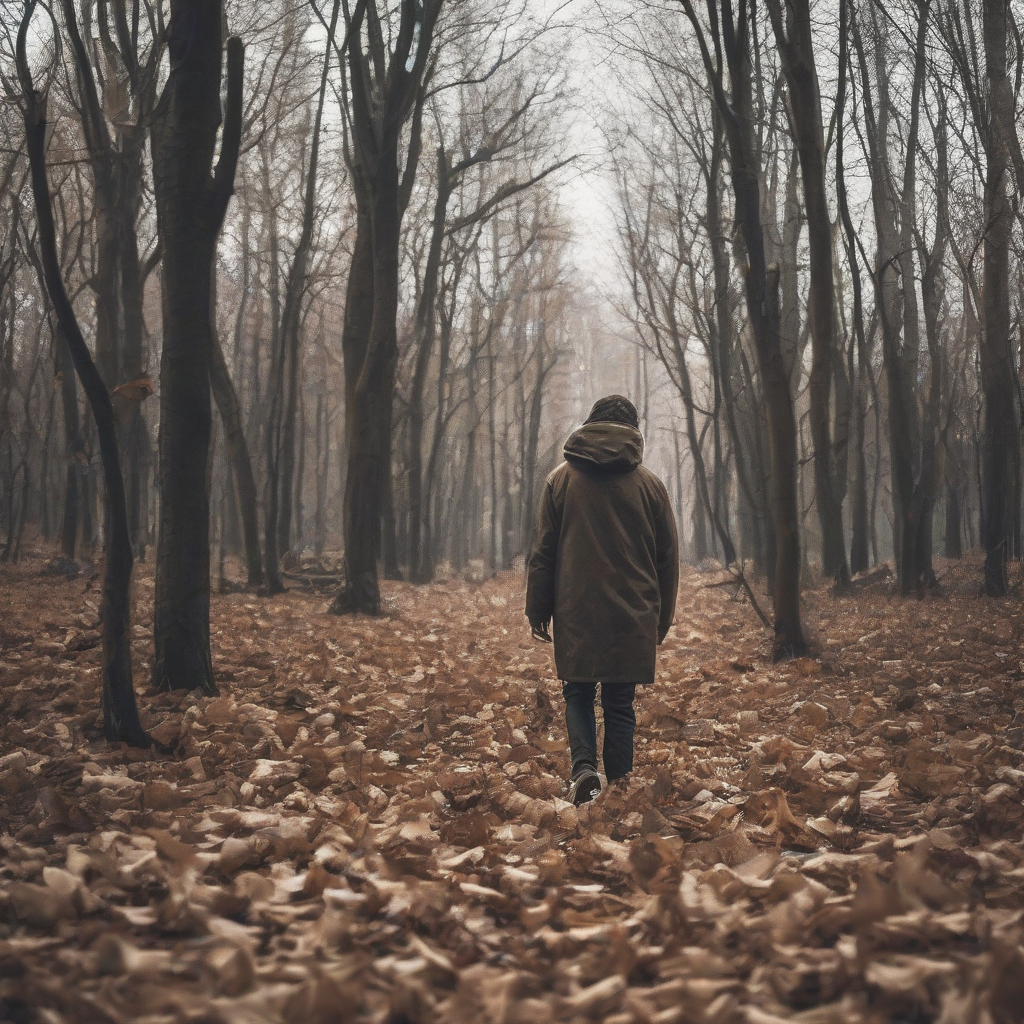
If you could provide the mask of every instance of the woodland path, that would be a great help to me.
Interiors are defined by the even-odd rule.
[[[568,763],[549,649],[531,642],[521,612],[521,580],[392,587],[390,615],[376,620],[328,617],[325,599],[297,593],[262,600],[246,594],[214,596],[212,626],[218,698],[146,693],[153,581],[143,570],[137,582],[136,679],[143,719],[159,746],[150,752],[109,748],[99,737],[95,588],[40,575],[41,559],[0,573],[0,1021],[440,1022],[519,1024],[594,1019],[618,1024],[942,1021],[1014,1021],[1024,1000],[1024,754],[1024,603],[948,596],[898,602],[881,581],[843,599],[807,594],[819,657],[773,666],[754,614],[711,574],[685,569],[676,621],[661,654],[658,680],[639,700],[637,768],[627,788],[613,787],[580,813],[561,800]]]

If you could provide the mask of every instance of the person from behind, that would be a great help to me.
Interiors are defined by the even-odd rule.
[[[665,484],[642,464],[644,443],[635,406],[624,396],[611,395],[597,401],[583,426],[570,435],[564,447],[564,462],[549,475],[541,497],[533,546],[528,564],[526,612],[534,638],[550,643],[552,622],[555,661],[566,704],[566,724],[572,762],[569,797],[577,806],[593,799],[602,789],[598,773],[595,701],[599,683],[604,720],[603,765],[608,782],[625,777],[632,770],[635,723],[634,701],[636,686],[654,682],[656,653],[673,620],[678,582],[678,544],[675,520]]]

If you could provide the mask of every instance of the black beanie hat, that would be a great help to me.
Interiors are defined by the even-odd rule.
[[[628,425],[638,429],[639,421],[637,409],[629,399],[621,395],[613,394],[599,399],[594,405],[585,422],[614,422]]]

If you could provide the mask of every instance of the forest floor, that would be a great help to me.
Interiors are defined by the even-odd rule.
[[[675,624],[660,654],[658,682],[640,693],[636,772],[579,811],[563,800],[568,761],[550,648],[532,642],[521,613],[521,579],[389,586],[389,614],[379,619],[329,617],[326,599],[295,591],[269,600],[242,593],[213,597],[212,644],[219,697],[147,692],[154,580],[144,565],[136,578],[135,670],[144,722],[157,744],[150,752],[111,747],[100,738],[97,580],[46,577],[38,556],[0,574],[0,1020],[47,1022],[341,1022],[512,1024],[597,1020],[618,1024],[831,1024],[886,1021],[1009,1024],[1024,1006],[1024,601],[977,598],[975,566],[959,567],[968,584],[922,600],[896,600],[887,580],[863,585],[848,597],[807,593],[816,657],[775,665],[755,615],[714,572],[684,571]]]

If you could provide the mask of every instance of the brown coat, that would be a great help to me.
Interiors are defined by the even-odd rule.
[[[678,581],[677,529],[665,484],[642,465],[643,437],[636,428],[613,422],[593,422],[572,434],[565,446],[566,461],[549,476],[541,499],[534,545],[529,561],[526,613],[532,623],[553,619],[556,668],[560,679],[573,682],[646,683],[654,682],[655,653],[672,622]]]

